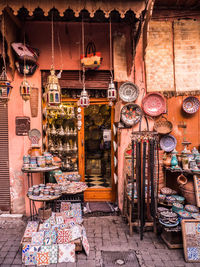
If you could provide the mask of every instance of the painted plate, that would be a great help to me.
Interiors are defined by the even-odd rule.
[[[114,175],[114,180],[115,184],[117,184],[118,178],[117,174],[115,172]]]
[[[164,223],[160,218],[159,223],[166,227],[174,227],[178,226],[179,222],[178,220],[177,222],[172,224],[173,223]]]
[[[113,147],[115,153],[117,150],[117,144],[114,140],[113,143]]]
[[[150,116],[158,116],[166,112],[166,103],[165,99],[161,94],[157,93],[149,93],[143,98],[142,103],[142,108],[145,113]]]
[[[142,115],[142,111],[139,105],[135,104],[126,104],[121,110],[121,119],[123,123],[127,126],[132,126],[138,123],[141,119]]]
[[[125,102],[132,102],[136,100],[138,98],[139,94],[139,89],[134,83],[130,82],[125,82],[127,83],[124,83],[120,86],[119,91],[119,95],[121,99]]]
[[[185,98],[183,102],[182,107],[185,112],[189,114],[193,114],[197,112],[199,108],[200,104],[200,103],[199,99],[193,96],[188,96],[190,97]]]
[[[170,135],[167,135],[163,136],[160,140],[160,145],[161,149],[165,151],[166,152],[170,152],[175,149],[177,142],[176,138],[172,135],[168,134]]]
[[[113,133],[115,137],[117,133],[117,129],[114,123],[113,125]]]
[[[199,212],[199,208],[193,205],[185,205],[185,210],[192,213],[198,213]]]
[[[178,211],[177,213],[181,218],[186,219],[190,219],[191,217],[191,213],[184,210],[182,211]]]
[[[117,165],[117,159],[114,155],[114,167],[118,166]]]

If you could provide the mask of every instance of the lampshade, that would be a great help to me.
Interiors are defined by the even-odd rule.
[[[20,93],[23,99],[26,101],[30,99],[30,93],[31,87],[27,80],[26,79],[25,77],[20,86]]]
[[[89,97],[87,92],[84,88],[81,93],[80,100],[79,101],[79,105],[82,107],[88,107],[90,103]]]
[[[60,104],[60,87],[57,76],[55,74],[55,70],[52,68],[50,72],[52,73],[48,76],[46,87],[47,97],[47,102],[49,106],[56,106]]]
[[[7,76],[5,69],[4,67],[0,76],[0,101],[4,103],[7,103],[9,99],[12,88],[11,83],[10,85],[10,81],[8,81]]]

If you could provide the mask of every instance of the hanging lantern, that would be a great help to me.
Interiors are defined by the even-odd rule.
[[[60,87],[57,76],[55,74],[55,70],[52,68],[50,72],[52,73],[48,76],[46,87],[47,95],[47,101],[48,105],[53,106],[58,106],[60,103]]]
[[[81,93],[81,96],[79,101],[79,105],[82,107],[88,107],[90,103],[89,97],[87,91],[85,89],[84,87]]]
[[[107,97],[109,100],[111,104],[113,100],[114,101],[115,101],[117,96],[117,92],[115,88],[115,85],[111,76],[111,81],[110,81],[107,93]]]
[[[31,87],[27,80],[26,79],[25,77],[24,80],[22,82],[20,86],[20,93],[23,99],[26,101],[30,99],[30,95]]]
[[[2,72],[0,76],[0,101],[4,103],[7,103],[10,97],[11,89],[12,91],[12,85],[11,87],[10,81],[7,80],[7,75],[4,67],[2,70]]]

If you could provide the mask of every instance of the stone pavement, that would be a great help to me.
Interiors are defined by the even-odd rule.
[[[167,267],[190,266],[200,266],[200,263],[185,263],[183,256],[183,249],[177,249],[169,250],[163,242],[151,232],[145,232],[143,241],[140,241],[138,233],[134,233],[132,237],[129,236],[128,226],[124,222],[121,216],[105,216],[103,217],[92,217],[84,218],[84,224],[86,228],[91,250],[88,257],[82,252],[76,255],[76,263],[63,263],[50,265],[50,267],[72,267],[70,266],[79,267],[98,267],[103,266],[101,251],[135,251],[140,265],[142,267],[167,266]],[[17,219],[13,220],[10,219],[5,221],[1,219],[0,222],[0,266],[3,267],[9,266],[16,267],[24,266],[21,261],[21,252],[20,243],[26,223],[24,221]],[[112,267],[110,265],[104,267]],[[116,264],[112,266],[116,266]]]

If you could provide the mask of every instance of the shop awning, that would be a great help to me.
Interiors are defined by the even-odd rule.
[[[145,9],[145,2],[147,1],[141,0],[125,0],[127,1],[121,0],[83,0],[13,0],[0,0],[0,16],[5,7],[10,7],[13,11],[14,15],[17,15],[18,11],[23,7],[28,10],[30,16],[32,16],[35,9],[40,7],[43,11],[45,16],[47,16],[49,11],[53,8],[57,9],[61,16],[63,16],[65,11],[69,9],[73,10],[76,17],[78,17],[81,10],[87,10],[92,18],[97,10],[102,10],[104,13],[106,18],[109,17],[111,11],[115,10],[119,12],[121,19],[125,17],[126,12],[130,10],[134,12],[135,16],[138,18],[143,10]]]

